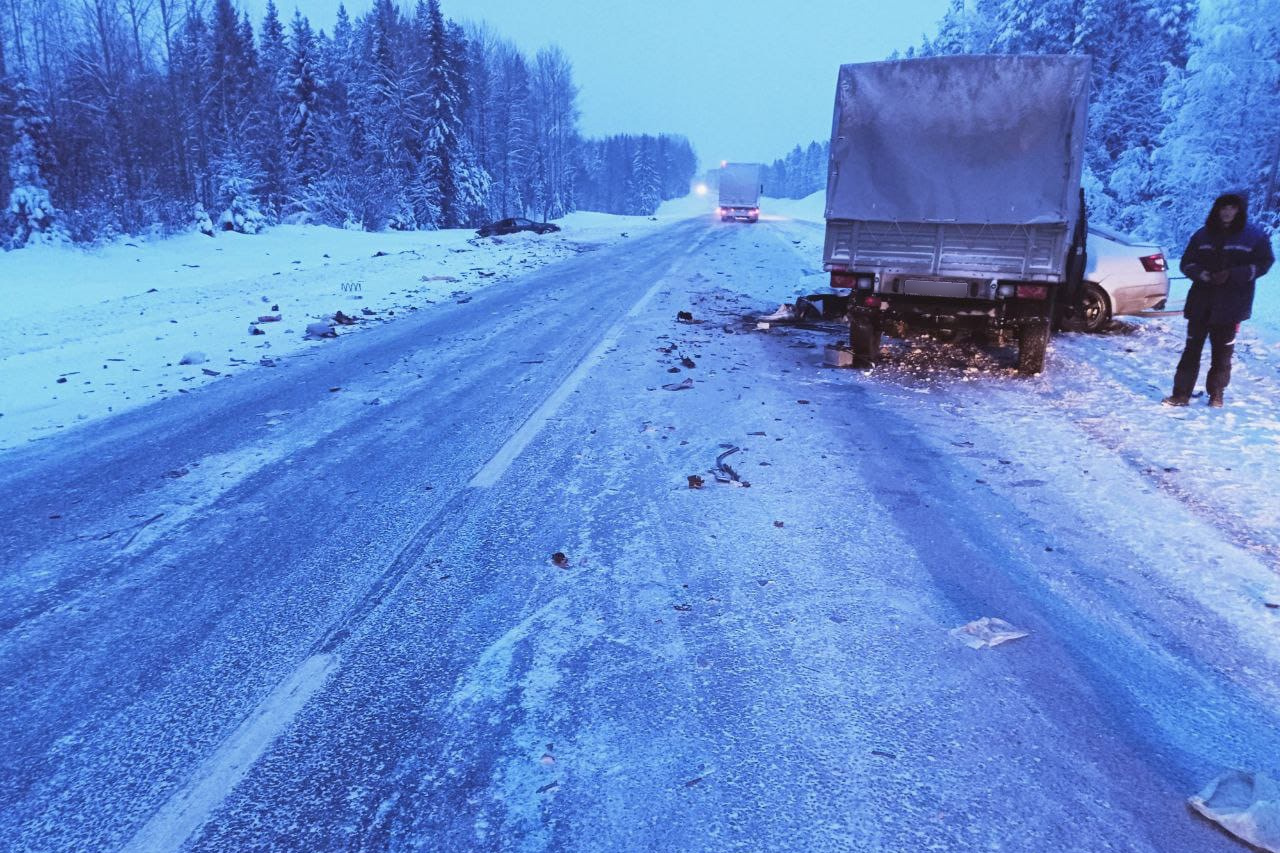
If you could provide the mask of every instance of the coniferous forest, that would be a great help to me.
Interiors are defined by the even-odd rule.
[[[1094,59],[1084,184],[1091,219],[1178,247],[1203,220],[1213,197],[1227,190],[1243,191],[1250,199],[1250,217],[1274,229],[1280,223],[1280,0],[952,0],[933,37],[895,57],[1004,53],[1087,54]],[[826,142],[812,142],[804,149],[798,146],[765,169],[766,194],[797,198],[825,188]]]
[[[387,0],[355,20],[341,8],[326,30],[298,14],[284,22],[270,3],[261,21],[252,21],[229,0],[0,0],[0,241],[7,249],[36,241],[86,241],[140,232],[227,228],[250,232],[275,222],[313,222],[373,230],[468,226],[511,214],[552,219],[576,209],[648,215],[665,199],[685,194],[698,164],[686,138],[667,135],[581,137],[571,59],[552,46],[531,57],[481,25],[465,29],[444,17],[438,0],[418,0],[411,13]],[[1274,227],[1280,217],[1280,0],[953,0],[932,36],[898,56],[1016,52],[1089,54],[1095,62],[1084,183],[1093,219],[1175,244],[1203,218],[1206,199],[1228,188],[1249,192],[1252,217]],[[824,187],[827,143],[815,140],[766,166],[766,195],[803,197]]]
[[[649,215],[663,199],[686,194],[697,160],[685,138],[665,135],[583,139],[578,130],[577,91],[569,58],[553,46],[530,57],[482,26],[465,29],[444,17],[438,0],[418,0],[410,15],[390,0],[377,0],[369,14],[353,20],[342,6],[326,30],[298,13],[284,21],[271,1],[261,21],[252,21],[229,0],[4,0],[0,23],[0,198],[5,200],[0,242],[10,248],[36,241],[85,241],[150,231],[233,229],[250,233],[275,222],[312,222],[359,229],[427,229],[468,226],[514,214],[553,219],[575,209]]]

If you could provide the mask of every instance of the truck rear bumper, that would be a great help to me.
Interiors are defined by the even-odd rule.
[[[918,295],[909,296],[860,293],[850,300],[849,315],[871,320],[875,325],[904,324],[917,327],[932,328],[984,330],[1015,328],[1029,322],[1043,322],[1050,319],[1051,300],[1007,298],[994,300],[972,299],[959,300]]]

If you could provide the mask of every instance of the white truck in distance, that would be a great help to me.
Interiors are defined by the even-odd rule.
[[[761,173],[763,166],[757,163],[725,163],[720,170],[719,179],[719,202],[718,211],[722,221],[737,220],[756,222],[759,217],[759,200],[762,189]]]

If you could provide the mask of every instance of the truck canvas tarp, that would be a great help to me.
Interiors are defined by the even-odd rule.
[[[758,220],[762,165],[757,163],[727,163],[720,169],[719,182],[719,210],[722,220],[739,218],[754,221]]]
[[[823,257],[834,287],[884,295],[874,303],[855,299],[863,329],[851,328],[851,346],[878,344],[880,329],[903,323],[979,330],[1001,340],[1010,331],[1031,342],[1019,363],[1025,372],[1039,372],[1059,289],[1070,283],[1069,257],[1082,263],[1083,237],[1080,190],[1091,64],[1088,57],[1003,55],[941,57],[843,65],[838,73],[826,201],[827,237]]]

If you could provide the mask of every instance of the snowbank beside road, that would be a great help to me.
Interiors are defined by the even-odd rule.
[[[691,196],[665,203],[655,217],[628,217],[578,211],[558,221],[563,231],[543,236],[528,233],[481,239],[471,230],[364,233],[317,226],[280,226],[252,236],[223,231],[213,238],[194,233],[161,240],[127,240],[97,248],[37,247],[0,254],[0,295],[9,319],[0,332],[0,371],[6,378],[0,397],[0,450],[264,364],[318,344],[304,337],[308,324],[344,313],[361,325],[386,321],[446,300],[462,300],[477,289],[506,281],[529,270],[599,245],[639,236],[674,221],[710,212],[711,202]]]

